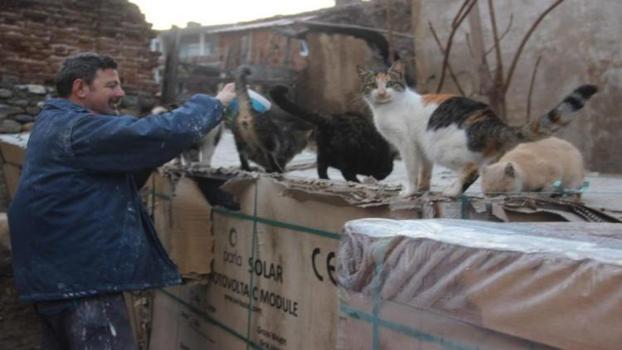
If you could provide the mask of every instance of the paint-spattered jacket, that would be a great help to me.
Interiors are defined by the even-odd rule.
[[[25,162],[17,191],[8,212],[16,284],[21,300],[29,302],[65,299],[129,290],[151,288],[177,284],[181,281],[179,273],[159,242],[152,224],[142,205],[133,176],[134,172],[158,166],[173,158],[216,125],[222,118],[223,106],[219,101],[206,95],[195,95],[185,104],[172,112],[138,119],[130,116],[111,116],[97,115],[65,99],[50,99],[38,117],[29,139]]]

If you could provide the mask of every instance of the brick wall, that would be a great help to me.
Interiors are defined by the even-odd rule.
[[[154,80],[152,71],[157,65],[158,53],[149,51],[149,41],[156,35],[136,5],[126,0],[2,0],[0,4],[0,80],[5,83],[50,85],[60,64],[67,56],[77,52],[92,51],[112,56],[119,64],[119,70],[125,91],[131,96],[152,95],[160,89]]]

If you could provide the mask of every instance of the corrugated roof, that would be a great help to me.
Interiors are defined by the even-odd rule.
[[[311,20],[317,16],[304,16],[283,18],[271,20],[252,23],[241,23],[214,29],[207,32],[209,33],[219,33],[252,30],[260,28],[265,28],[285,26],[291,25],[296,23]]]

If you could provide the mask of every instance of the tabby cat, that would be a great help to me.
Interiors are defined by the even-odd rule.
[[[506,192],[555,192],[558,180],[562,189],[577,190],[583,185],[585,174],[582,156],[578,149],[567,141],[554,137],[550,137],[537,141],[520,144],[508,152],[496,163],[482,168],[481,172],[482,178],[481,186],[484,193],[488,195]]]
[[[404,78],[404,67],[400,62],[396,62],[386,71],[376,72],[358,67],[359,74],[362,82],[363,97],[372,110],[375,125],[380,133],[398,149],[406,167],[408,180],[400,194],[404,196],[409,196],[419,191],[429,190],[433,164],[439,164],[458,173],[457,179],[443,193],[454,198],[464,192],[479,176],[478,172],[480,168],[497,160],[507,151],[522,142],[532,141],[547,137],[573,120],[572,114],[582,108],[584,104],[598,89],[592,85],[584,85],[577,88],[556,107],[536,120],[519,127],[508,126],[485,104],[465,97],[450,95],[421,95],[406,86]]]
[[[250,67],[242,66],[238,69],[236,76],[236,95],[239,111],[233,118],[231,125],[240,159],[242,170],[251,171],[249,160],[261,166],[268,172],[284,172],[286,164],[306,147],[308,138],[311,128],[309,124],[291,116],[278,108],[273,107],[265,112],[259,113],[252,108],[251,101],[247,89],[247,78],[251,73]]]
[[[324,115],[308,112],[287,98],[288,87],[279,85],[271,89],[270,96],[275,103],[285,111],[306,121],[315,126],[314,134],[317,147],[317,169],[319,177],[328,180],[327,167],[334,167],[341,171],[345,180],[358,182],[357,174],[371,176],[378,180],[386,178],[391,172],[393,168],[393,160],[396,154],[386,140],[376,131],[371,117],[355,112],[348,112],[340,114]]]

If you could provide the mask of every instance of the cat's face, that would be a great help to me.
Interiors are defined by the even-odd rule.
[[[500,193],[511,193],[520,192],[522,189],[521,181],[511,162],[505,162],[503,163],[498,163],[488,166],[482,170],[481,174],[482,176],[481,184],[482,192],[486,195],[494,195]]]
[[[399,94],[405,91],[406,87],[404,76],[404,69],[403,64],[397,61],[385,72],[376,72],[359,67],[357,67],[361,83],[362,91],[363,95],[368,102],[374,105],[379,105],[389,103]]]

